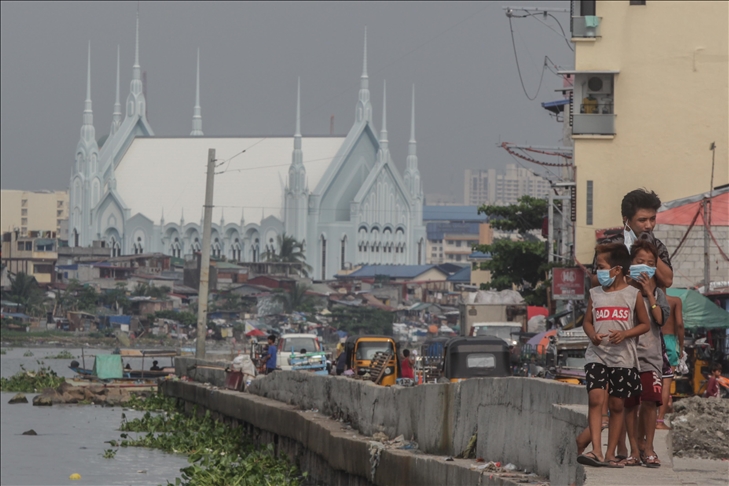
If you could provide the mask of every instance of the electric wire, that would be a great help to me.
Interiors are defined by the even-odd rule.
[[[512,21],[512,16],[508,15],[512,45],[518,74],[522,89],[527,99],[531,101],[535,100],[538,95],[541,88],[542,83],[546,67],[546,60],[542,68],[542,69],[537,90],[533,97],[529,95],[526,89],[519,64],[518,55],[515,43],[514,33]]]

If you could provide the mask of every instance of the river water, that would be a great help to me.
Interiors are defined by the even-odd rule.
[[[103,450],[111,448],[105,441],[119,438],[122,408],[90,405],[54,405],[50,407],[33,407],[31,401],[34,394],[26,394],[30,403],[9,405],[7,401],[15,394],[3,392],[0,396],[1,403],[0,414],[0,485],[152,485],[165,484],[179,476],[179,469],[188,465],[186,456],[165,453],[157,450],[136,447],[120,448],[113,459],[102,458]],[[61,376],[72,377],[74,373],[68,367],[70,360],[42,359],[63,350],[56,348],[6,348],[7,355],[0,355],[0,370],[3,377],[8,377],[19,371],[22,364],[28,371],[38,369],[37,360],[41,360]],[[128,419],[139,417],[143,413],[128,410],[124,411]],[[109,350],[87,350],[84,354],[109,353]],[[31,429],[35,430],[38,436],[23,436],[23,432]],[[81,474],[81,480],[70,480],[69,476],[74,473]],[[70,353],[80,356],[80,349],[71,348]],[[22,356],[28,349],[33,353],[33,357]],[[93,362],[92,358],[85,363],[90,367]]]

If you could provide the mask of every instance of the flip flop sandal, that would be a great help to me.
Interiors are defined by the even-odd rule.
[[[641,460],[637,458],[630,456],[626,457],[625,457],[620,461],[620,465],[621,464],[628,467],[635,466],[641,466]],[[620,456],[616,456],[616,458],[620,458]]]
[[[620,461],[619,461],[615,459],[611,460],[606,460],[606,461],[602,463],[602,467],[613,468],[624,468],[624,464],[623,466]]]
[[[658,455],[651,455],[646,457],[644,461],[646,467],[651,468],[659,468],[661,465],[660,461],[657,456]]]
[[[603,467],[605,464],[597,459],[593,452],[587,452],[589,453],[579,455],[577,458],[577,462],[580,464],[589,466],[594,467]]]

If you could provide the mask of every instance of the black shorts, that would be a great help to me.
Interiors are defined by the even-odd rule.
[[[642,389],[640,375],[637,369],[631,368],[608,367],[600,363],[587,363],[585,367],[587,389],[588,393],[593,389],[605,389],[609,386],[609,395],[621,398],[629,398],[636,395],[640,395]]]

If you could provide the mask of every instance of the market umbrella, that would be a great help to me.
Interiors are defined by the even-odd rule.
[[[526,344],[536,351],[539,354],[544,354],[549,344],[549,337],[556,335],[557,330],[553,329],[548,331],[542,332],[534,336],[528,340]]]
[[[527,309],[527,319],[529,320],[535,316],[543,315],[545,317],[549,315],[549,312],[547,308],[540,306],[528,306]]]
[[[666,293],[670,296],[681,298],[682,304],[684,325],[686,329],[704,328],[709,329],[729,329],[729,313],[718,306],[712,301],[695,290],[687,289],[679,289],[669,288]]]

